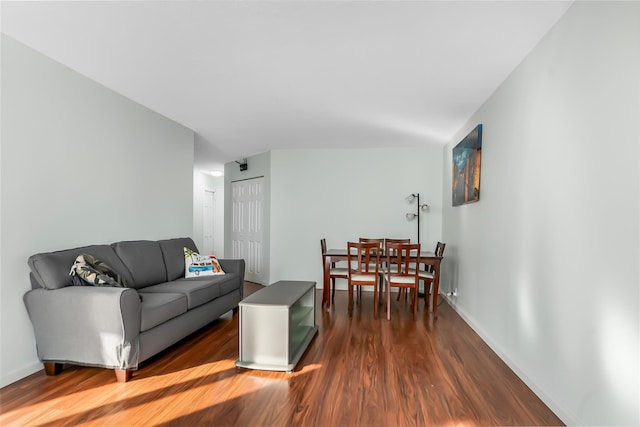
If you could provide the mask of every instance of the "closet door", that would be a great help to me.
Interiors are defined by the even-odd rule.
[[[232,194],[232,258],[244,258],[246,265],[245,280],[265,285],[264,268],[264,246],[263,242],[264,202],[264,177],[232,182],[231,186]]]

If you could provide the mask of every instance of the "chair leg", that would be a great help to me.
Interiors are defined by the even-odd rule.
[[[401,297],[404,297],[406,302],[407,295],[407,291],[406,288],[400,288],[398,293],[397,300],[398,301],[400,301]]]
[[[386,283],[385,295],[386,305],[387,320],[390,320],[390,290],[391,292],[390,284],[388,283]]]
[[[332,303],[335,302],[335,286],[336,280],[337,279],[333,278],[331,280],[332,291],[332,295],[331,297]]]
[[[429,296],[431,293],[431,282],[425,280],[424,283],[424,298],[425,306],[428,306],[429,304]]]
[[[377,318],[378,310],[378,285],[377,282],[374,286],[374,294],[373,298],[374,312],[374,318]]]
[[[353,286],[354,285],[350,284],[348,286],[348,310],[349,316],[351,316],[353,311]]]
[[[416,287],[414,290],[413,288],[411,292],[412,296],[412,307],[413,319],[415,322],[417,313],[418,297],[418,290]]]

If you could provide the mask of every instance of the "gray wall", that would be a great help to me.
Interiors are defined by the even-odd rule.
[[[576,2],[546,37],[463,128],[446,149],[445,159],[443,240],[447,242],[442,291],[458,287],[458,297],[453,299],[459,312],[566,423],[578,425],[640,425],[640,356],[639,231],[640,59],[640,3]],[[484,134],[480,202],[451,208],[451,148],[478,123],[484,123]]]
[[[193,132],[117,94],[2,34],[1,150],[0,165],[1,186],[0,223],[0,387],[42,368],[37,360],[33,331],[21,298],[30,287],[26,260],[31,254],[97,243],[108,243],[119,240],[156,239],[191,235],[193,216]]]

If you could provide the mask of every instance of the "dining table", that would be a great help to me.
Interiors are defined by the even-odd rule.
[[[322,307],[328,309],[330,308],[331,302],[330,269],[332,264],[342,261],[347,262],[347,247],[341,248],[328,249],[323,255],[324,260],[323,279],[323,284]],[[421,251],[420,254],[419,264],[426,266],[433,266],[434,272],[433,289],[431,303],[431,312],[436,314],[437,308],[437,303],[439,287],[440,273],[440,267],[443,256],[438,256],[432,251]],[[426,294],[429,289],[424,289]]]

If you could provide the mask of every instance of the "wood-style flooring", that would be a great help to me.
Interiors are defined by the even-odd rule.
[[[373,318],[372,292],[365,292],[361,302],[354,307],[353,318],[347,315],[347,291],[337,291],[335,304],[328,312],[320,309],[321,291],[317,291],[317,320],[319,331],[293,373],[259,371],[236,368],[234,363],[238,357],[238,315],[228,315],[144,363],[128,383],[117,383],[112,370],[67,365],[60,375],[53,377],[38,372],[0,390],[0,425],[34,426],[89,425],[124,426],[418,426],[562,425],[562,421],[499,359],[446,302],[441,303],[436,317],[420,303],[417,322],[412,320],[409,306],[393,301],[391,321],[387,321],[382,308],[378,319]],[[247,294],[258,289],[259,285],[246,283]]]

